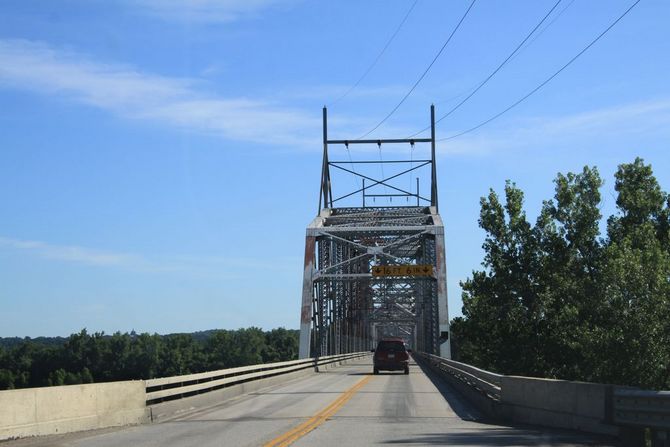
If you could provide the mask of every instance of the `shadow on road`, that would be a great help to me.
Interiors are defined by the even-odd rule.
[[[486,416],[471,405],[452,387],[430,369],[417,362],[416,365],[428,378],[448,403],[457,416],[466,421],[491,422]]]
[[[384,444],[414,445],[447,445],[470,446],[544,446],[566,447],[581,446],[606,446],[580,434],[544,433],[532,430],[522,430],[515,428],[494,428],[481,431],[466,431],[455,433],[429,433],[407,438],[388,440]]]

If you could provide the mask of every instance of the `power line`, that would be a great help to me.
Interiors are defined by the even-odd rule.
[[[550,27],[564,14],[567,9],[571,7],[575,0],[571,0],[563,9],[556,14],[554,18],[541,29],[528,43],[528,44],[523,47],[512,59],[513,60],[521,54],[524,50],[530,46]]]
[[[381,144],[378,144],[379,154],[379,158],[381,163],[379,163],[380,166],[383,185],[384,190],[384,194],[388,194],[386,183],[386,179],[384,171],[384,165],[382,153],[381,148]],[[390,196],[389,199],[391,200]]]
[[[547,23],[542,29],[533,36],[531,40],[520,49],[510,60],[511,62],[518,57],[524,50],[530,46],[550,27],[575,3],[575,0],[570,0],[570,2],[559,11],[552,20]],[[435,105],[452,103],[465,96],[468,92],[477,87],[477,82],[470,87],[458,94],[441,101],[436,102]],[[417,136],[418,134],[430,129],[430,126],[423,129],[419,132],[411,136]]]
[[[555,10],[562,0],[558,0],[535,26],[516,47],[498,66],[495,70],[488,75],[472,92],[452,108],[445,114],[435,121],[436,124],[452,114],[452,113],[458,109],[481,89],[489,80],[493,78],[522,47]],[[425,131],[430,129],[430,126],[429,126],[413,134],[406,138],[411,138],[424,132]]]
[[[439,105],[453,102],[459,99],[467,94],[467,92],[476,87],[477,84],[473,84],[472,86],[468,88],[464,91],[456,95],[455,95],[443,100],[435,102],[434,105]],[[429,129],[431,127],[427,127],[427,128],[421,131],[422,132],[425,130]]]
[[[414,84],[401,100],[379,123],[366,133],[357,139],[363,139],[382,125],[387,119],[391,117],[411,94],[422,80],[442,53],[460,27],[463,22],[474,5],[477,0],[472,0],[470,5],[436,55],[432,61]]]
[[[412,12],[419,0],[415,0],[404,16],[402,20],[375,59],[358,80],[342,95],[334,101],[333,101],[331,105],[335,104],[350,94],[366,77],[376,65],[397,35]],[[356,181],[357,175],[348,145],[346,145],[347,154],[351,165],[352,174],[354,181]],[[383,165],[382,168],[382,178],[384,177],[383,172]],[[380,149],[380,160],[381,158],[381,147]]]
[[[358,174],[356,171],[354,164],[348,144],[345,144],[347,154],[349,159],[352,172],[352,178],[354,182],[356,188],[358,187],[357,180]]]
[[[524,96],[497,114],[473,127],[459,133],[437,140],[440,141],[444,141],[453,139],[461,136],[476,130],[493,121],[515,107],[520,104],[547,84],[576,60],[598,41],[621,20],[642,0],[637,0],[622,14],[592,41],[557,71],[544,81]]]
[[[331,106],[343,99],[347,96],[357,87],[376,65],[382,56],[395,38],[413,10],[418,2],[418,0],[415,0],[396,29],[392,35],[388,40],[383,48],[372,63],[366,70],[360,78],[342,95],[334,101],[332,102]]]

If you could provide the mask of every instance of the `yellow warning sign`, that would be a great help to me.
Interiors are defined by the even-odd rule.
[[[372,275],[375,277],[400,276],[433,276],[433,265],[384,265],[382,266],[372,266]]]

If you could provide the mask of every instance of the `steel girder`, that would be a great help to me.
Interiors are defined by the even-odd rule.
[[[438,210],[436,158],[435,111],[431,105],[431,138],[328,140],[327,109],[323,108],[323,155],[318,217],[307,227],[301,313],[300,358],[346,353],[370,349],[378,338],[389,336],[401,337],[420,351],[450,358],[444,229]],[[329,160],[329,145],[345,146],[348,152],[350,145],[377,145],[380,160],[353,160],[350,153],[348,162]],[[382,160],[381,145],[398,145],[416,146],[429,144],[430,158]],[[432,265],[432,276],[373,276],[372,268],[378,266],[404,266],[409,265]],[[331,169],[335,172],[343,172],[362,182],[359,189],[357,182],[353,191],[340,191],[334,196]],[[407,201],[407,206],[366,206],[371,202],[387,200],[391,203],[394,198]],[[361,194],[362,207],[345,207],[343,203]],[[416,175],[416,188],[398,183],[400,179]],[[419,191],[420,175],[429,186],[429,195]],[[379,165],[381,179],[364,168]],[[384,166],[395,171],[385,175]]]
[[[301,324],[300,358],[360,351],[370,349],[376,340],[385,336],[401,337],[418,350],[449,357],[448,322],[446,287],[446,268],[444,254],[444,229],[441,220],[434,207],[401,207],[395,208],[340,208],[324,209],[307,229]],[[406,265],[410,264],[433,265],[433,275],[428,277],[412,276],[374,277],[371,272],[372,267],[378,265]]]

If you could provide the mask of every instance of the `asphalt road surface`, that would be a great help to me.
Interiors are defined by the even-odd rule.
[[[330,447],[384,445],[433,446],[437,445],[460,446],[608,446],[603,441],[583,434],[537,428],[500,426],[484,423],[480,415],[447,386],[435,381],[437,385],[415,364],[411,365],[409,375],[391,373],[372,375],[371,359],[365,359],[233,399],[174,420],[148,425],[28,439],[0,443],[0,447],[107,447],[118,446],[159,447],[283,446],[292,445],[298,447],[309,446]]]

